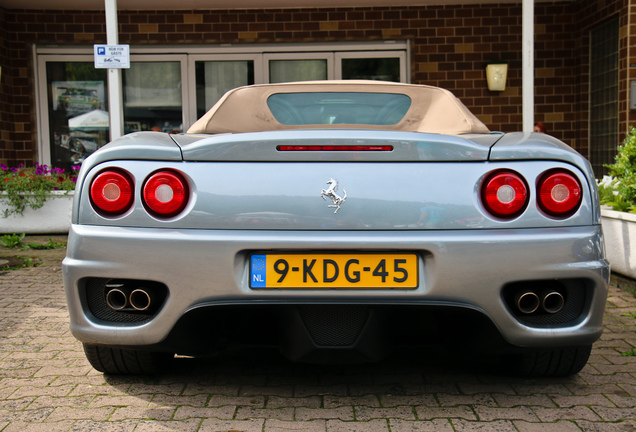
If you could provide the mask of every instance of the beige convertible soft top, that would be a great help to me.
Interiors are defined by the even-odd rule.
[[[255,85],[237,88],[228,92],[202,117],[189,128],[188,133],[203,133],[208,134],[253,132],[315,128],[340,128],[377,129],[457,135],[472,133],[490,133],[489,129],[468,110],[462,102],[449,91],[441,88],[423,85],[416,85],[378,81],[318,81]],[[287,93],[306,93],[308,92],[390,93],[407,95],[411,100],[410,107],[402,119],[394,125],[328,124],[306,125],[288,125],[278,122],[268,107],[267,99],[274,94]]]

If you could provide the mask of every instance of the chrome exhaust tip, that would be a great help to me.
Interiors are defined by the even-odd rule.
[[[515,302],[519,311],[525,314],[530,314],[534,312],[538,309],[540,305],[540,301],[539,296],[535,293],[531,291],[527,291],[519,294],[516,298]]]
[[[130,304],[135,310],[142,311],[147,310],[150,306],[151,302],[151,298],[148,292],[142,289],[136,289],[132,291],[129,298]]]
[[[126,296],[122,290],[116,289],[112,289],[106,293],[106,302],[109,307],[114,310],[119,311],[125,308],[127,304],[127,300]]]
[[[542,307],[545,312],[552,314],[556,313],[562,310],[564,306],[564,299],[563,295],[556,291],[551,291],[544,295],[542,299]]]

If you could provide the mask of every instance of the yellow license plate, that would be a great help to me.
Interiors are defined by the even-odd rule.
[[[250,288],[343,289],[416,289],[418,284],[418,262],[416,254],[387,254],[372,253],[368,254],[257,254],[251,255],[250,264]]]

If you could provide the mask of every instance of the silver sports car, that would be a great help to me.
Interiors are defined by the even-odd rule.
[[[372,361],[384,357],[394,346],[450,344],[496,356],[511,372],[531,376],[561,376],[576,373],[587,363],[592,343],[600,337],[609,275],[599,217],[599,204],[592,170],[586,159],[552,136],[533,133],[492,133],[452,93],[436,87],[367,81],[330,81],[248,86],[230,91],[185,134],[132,133],[102,148],[84,161],[78,180],[64,274],[73,335],[83,343],[88,360],[97,370],[107,373],[153,373],[161,370],[175,354],[204,356],[230,344],[273,344],[292,360],[312,362]]]

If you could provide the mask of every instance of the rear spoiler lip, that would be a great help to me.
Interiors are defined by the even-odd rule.
[[[184,161],[280,161],[371,161],[386,162],[405,161],[448,162],[467,161],[472,162],[488,160],[490,148],[501,136],[488,134],[457,136],[411,132],[382,131],[378,130],[343,129],[317,130],[299,130],[212,135],[198,134],[172,135],[172,137],[182,150]],[[278,150],[279,146],[393,146],[393,151],[319,151],[283,152]]]

